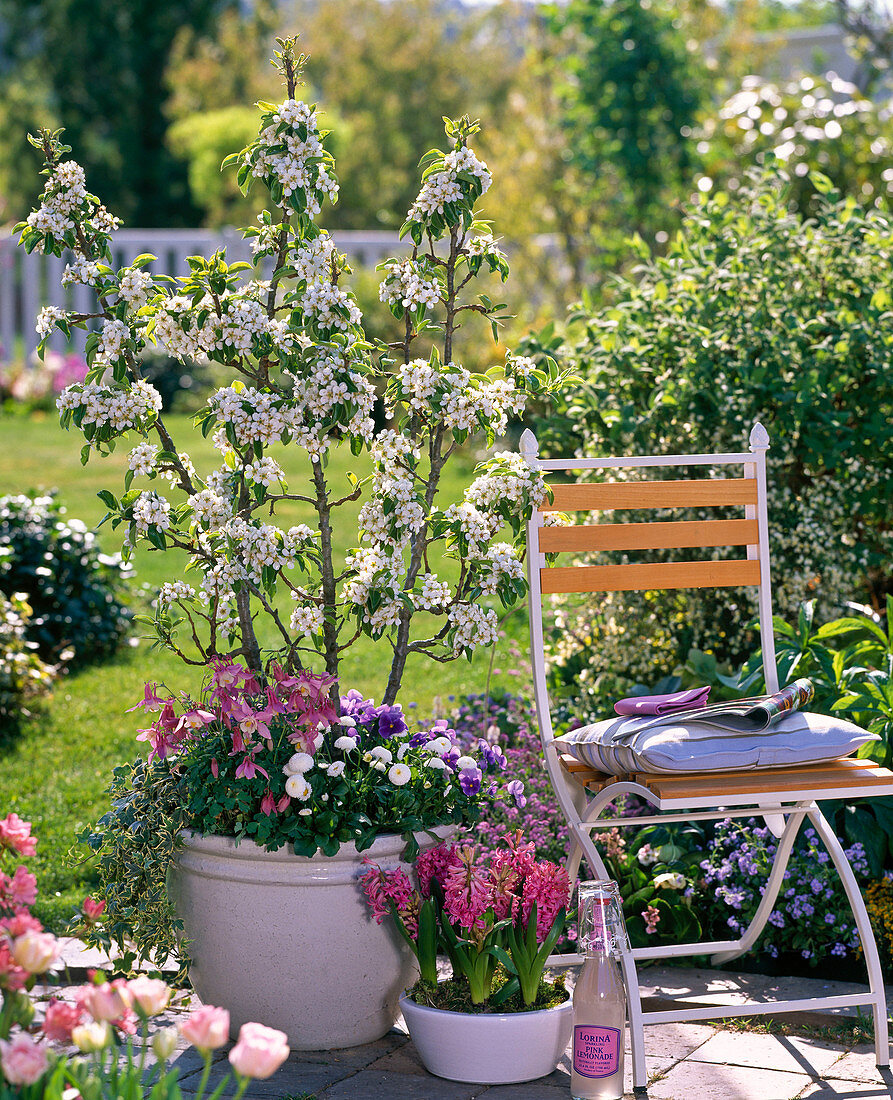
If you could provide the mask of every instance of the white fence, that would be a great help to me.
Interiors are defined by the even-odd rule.
[[[83,313],[95,313],[97,304],[91,288],[82,285],[63,287],[60,280],[67,259],[33,253],[28,254],[16,246],[16,237],[5,236],[0,238],[0,362],[14,358],[29,360],[38,342],[33,324],[42,306],[51,305]],[[114,266],[124,266],[143,253],[151,253],[159,259],[148,270],[178,276],[188,274],[187,255],[208,255],[225,245],[229,262],[252,259],[249,245],[235,230],[119,230],[113,237]],[[395,231],[337,231],[333,234],[337,247],[357,265],[371,267],[399,250],[399,241]],[[74,330],[72,337],[72,349],[82,352],[86,338],[85,330]],[[56,331],[48,345],[62,352],[66,347],[64,335]]]

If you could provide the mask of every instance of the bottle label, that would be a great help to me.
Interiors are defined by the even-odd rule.
[[[589,1078],[601,1078],[610,1076],[618,1071],[620,1059],[621,1043],[621,1033],[619,1029],[592,1025],[576,1025],[574,1029],[573,1042],[573,1068],[576,1073]]]

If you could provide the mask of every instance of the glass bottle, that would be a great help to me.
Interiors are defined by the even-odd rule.
[[[626,993],[617,956],[626,934],[618,888],[615,883],[606,880],[579,883],[578,916],[578,939],[586,958],[575,985],[573,998],[574,1014],[571,1090],[573,1100],[622,1100],[624,1092],[624,1049],[626,1014]]]

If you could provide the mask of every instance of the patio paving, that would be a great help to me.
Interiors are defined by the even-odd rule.
[[[659,1024],[646,1028],[646,1058],[649,1080],[647,1100],[810,1100],[893,1097],[893,1074],[876,1068],[872,1045],[846,1045],[821,1039],[730,1029],[711,1023]],[[251,1083],[245,1100],[536,1100],[569,1100],[570,1063],[567,1052],[553,1074],[528,1084],[493,1086],[449,1082],[426,1073],[401,1022],[379,1041],[347,1050],[295,1052],[271,1079]],[[667,1007],[661,991],[672,993],[690,1003],[711,1003],[721,993],[725,998],[784,999],[800,996],[845,995],[865,987],[820,979],[772,978],[692,968],[652,967],[640,973],[644,996],[652,998],[645,1007]],[[183,1097],[195,1096],[202,1064],[194,1051],[183,1043],[171,1062],[180,1068]],[[77,955],[75,948],[67,956],[67,981],[83,981],[85,968],[102,960]],[[798,1019],[824,1029],[841,1019],[827,1013],[797,1013]],[[228,1072],[227,1049],[217,1052],[210,1081],[217,1084]],[[158,1023],[169,1024],[188,1009],[184,999]],[[630,1060],[627,1056],[627,1098],[633,1100]]]

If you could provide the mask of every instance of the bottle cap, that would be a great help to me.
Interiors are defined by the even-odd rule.
[[[580,881],[578,888],[578,943],[584,952],[592,954],[616,954],[623,950],[630,950],[618,885],[610,880]]]

